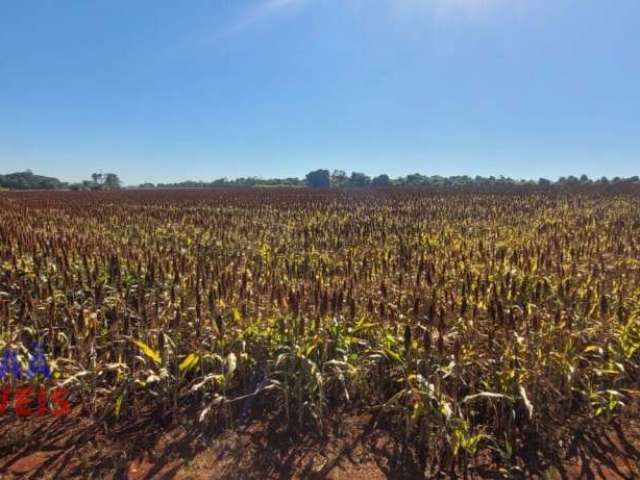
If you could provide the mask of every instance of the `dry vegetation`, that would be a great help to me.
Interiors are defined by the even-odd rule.
[[[149,414],[161,424],[177,420],[192,429],[214,431],[235,425],[239,418],[259,412],[295,436],[307,430],[324,436],[345,411],[365,412],[399,442],[401,460],[415,471],[465,476],[488,457],[495,471],[509,478],[529,468],[525,457],[554,458],[568,448],[572,428],[594,433],[634,408],[640,374],[640,195],[603,193],[513,193],[433,192],[416,190],[326,191],[269,189],[210,191],[0,194],[0,348],[11,347],[23,351],[35,340],[46,340],[55,377],[47,386],[64,385],[72,391],[77,410],[109,431]]]

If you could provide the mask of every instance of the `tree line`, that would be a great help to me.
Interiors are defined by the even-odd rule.
[[[0,175],[0,188],[21,190],[32,189],[45,190],[66,188],[67,184],[54,177],[50,177],[34,174],[32,171],[28,170],[24,172],[17,172],[4,175]]]
[[[121,182],[117,174],[111,173],[93,173],[90,180],[85,180],[78,183],[70,183],[61,181],[57,178],[34,174],[30,169],[23,172],[17,172],[4,175],[0,175],[0,189],[23,190],[51,190],[60,189],[83,190],[113,190],[121,188]]]
[[[149,189],[153,188],[164,189],[175,188],[290,187],[337,188],[357,188],[402,186],[415,187],[476,187],[480,188],[503,187],[543,187],[562,186],[575,187],[593,185],[605,186],[640,185],[639,176],[591,179],[586,175],[561,177],[556,180],[541,178],[534,180],[524,180],[501,176],[447,176],[433,175],[429,176],[418,173],[392,178],[386,174],[371,177],[361,172],[352,171],[349,175],[343,170],[317,169],[306,174],[304,178],[293,177],[264,179],[256,177],[242,177],[234,179],[221,178],[211,181],[188,181],[173,183],[144,183],[132,188]],[[89,179],[76,183],[63,182],[56,178],[34,174],[30,169],[26,171],[0,175],[0,189],[9,189],[24,190],[29,189],[42,190],[65,189],[86,191],[105,190],[114,190],[122,188],[122,182],[116,173],[93,173]]]
[[[161,183],[157,184],[145,183],[138,186],[140,188],[205,188],[228,187],[267,187],[276,186],[330,188],[357,188],[403,186],[462,187],[523,186],[537,186],[541,187],[560,186],[613,185],[626,184],[640,184],[640,178],[636,176],[624,178],[620,177],[592,179],[586,175],[561,177],[554,181],[544,178],[540,178],[536,180],[521,180],[503,176],[452,176],[446,177],[438,175],[427,176],[419,173],[393,178],[386,174],[371,177],[361,172],[353,172],[349,175],[343,170],[335,170],[320,169],[309,172],[304,179],[296,177],[264,179],[256,177],[244,177],[233,179],[221,178],[210,182],[196,181],[187,181],[175,183]]]

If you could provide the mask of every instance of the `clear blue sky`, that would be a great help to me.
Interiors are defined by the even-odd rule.
[[[313,168],[355,170],[375,174],[507,175],[520,178],[574,174],[625,176],[640,174],[640,0],[627,0],[97,0],[4,1],[0,5],[0,172],[30,169],[74,181],[100,170],[117,172],[127,184],[243,176],[302,176]]]

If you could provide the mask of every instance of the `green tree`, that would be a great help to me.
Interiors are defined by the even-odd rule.
[[[371,182],[371,178],[363,173],[357,172],[352,172],[347,185],[354,187],[364,187],[368,186]]]
[[[382,174],[372,179],[374,180],[370,183],[374,186],[377,187],[391,186],[391,181],[388,175],[384,174]]]
[[[307,183],[310,187],[319,188],[327,188],[331,186],[331,179],[329,171],[325,169],[320,169],[308,173],[306,176]]]
[[[579,182],[584,185],[591,184],[592,182],[590,178],[585,174],[584,174],[580,176]]]
[[[94,184],[96,185],[100,185],[102,182],[102,174],[100,173],[92,173],[91,177]]]
[[[108,173],[104,175],[104,179],[103,184],[104,188],[112,190],[121,188],[121,182],[117,174],[112,173]]]
[[[552,183],[551,181],[545,178],[540,178],[538,181],[538,185],[542,187],[547,187],[551,185]]]
[[[331,173],[330,183],[332,187],[338,187],[338,188],[347,186],[349,179],[345,171],[341,170],[334,170],[332,174]]]
[[[406,176],[404,184],[408,185],[413,186],[423,185],[427,183],[427,177],[424,176],[418,173],[413,173],[415,174],[410,174]]]

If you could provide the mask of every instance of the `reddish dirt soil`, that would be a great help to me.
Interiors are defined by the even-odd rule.
[[[86,418],[76,414],[65,418],[39,418],[21,419],[4,416],[0,425],[0,474],[2,479],[96,478],[142,480],[157,479],[290,479],[373,480],[423,477],[407,472],[399,461],[398,446],[387,433],[373,426],[369,416],[353,415],[341,422],[341,431],[323,439],[311,435],[294,437],[276,428],[277,422],[267,423],[255,420],[242,427],[207,435],[187,431],[182,425],[161,427],[144,418],[109,433]],[[624,425],[614,424],[598,436],[577,433],[566,457],[553,462],[554,466],[545,468],[545,473],[537,477],[527,474],[521,478],[570,479],[640,479],[640,421],[625,419]],[[504,478],[488,462],[482,469],[478,468],[469,475],[473,478]],[[434,478],[450,478],[437,473]]]

